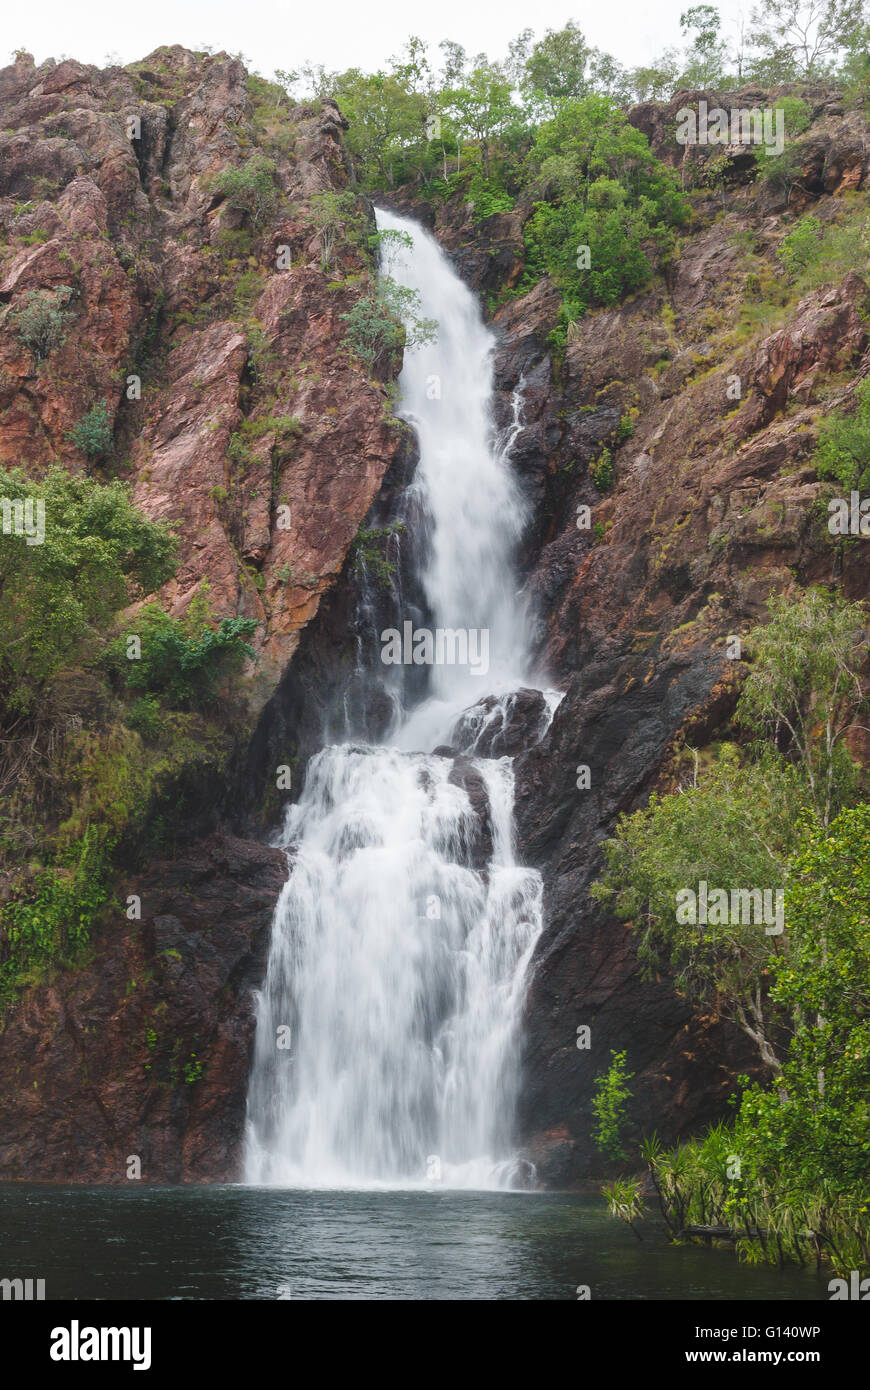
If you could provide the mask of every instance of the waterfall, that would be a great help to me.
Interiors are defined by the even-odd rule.
[[[515,554],[528,514],[510,467],[509,448],[521,426],[521,398],[515,396],[513,425],[499,440],[491,417],[493,334],[485,327],[476,301],[432,238],[412,221],[379,211],[378,226],[411,239],[390,251],[388,274],[418,295],[418,314],[438,321],[437,341],[407,351],[399,383],[402,413],[420,442],[412,511],[420,520],[418,578],[435,631],[468,634],[468,659],[427,664],[427,689],[409,709],[398,699],[396,724],[382,745],[347,743],[326,747],[311,760],[300,801],[289,808],[282,838],[291,872],[275,910],[265,984],[258,996],[255,1050],[248,1097],[245,1173],[248,1182],[300,1186],[426,1185],[497,1187],[528,1183],[529,1167],[514,1156],[513,1120],[518,1086],[520,1027],[529,964],[542,924],[542,883],[538,872],[515,863],[512,759],[472,756],[461,761],[432,752],[471,728],[476,743],[496,712],[506,720],[517,689],[544,689],[531,666],[528,614],[516,580]],[[476,632],[478,657],[485,634],[486,661],[470,659]],[[547,691],[544,728],[558,696]]]

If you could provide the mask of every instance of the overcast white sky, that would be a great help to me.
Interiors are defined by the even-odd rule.
[[[275,0],[109,0],[86,0],[79,6],[67,0],[42,0],[31,6],[7,4],[0,62],[5,62],[13,49],[25,48],[41,60],[64,55],[100,65],[110,52],[126,63],[142,57],[161,44],[205,45],[249,55],[254,68],[269,77],[276,67],[292,69],[307,58],[333,69],[355,66],[374,69],[399,49],[410,32],[436,43],[451,37],[472,53],[484,50],[493,58],[504,57],[509,40],[528,26],[540,37],[547,28],[561,28],[569,17],[579,24],[588,40],[629,66],[648,61],[666,46],[680,41],[679,16],[694,0],[610,0],[570,5],[567,0],[444,0],[414,5],[398,0],[318,0],[293,5]],[[751,0],[722,0],[718,6],[726,29],[732,17],[751,8]]]

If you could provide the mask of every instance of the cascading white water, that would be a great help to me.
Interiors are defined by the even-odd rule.
[[[472,761],[486,791],[492,845],[485,871],[473,867],[469,847],[481,830],[467,791],[451,776],[453,761],[425,751],[447,740],[458,716],[485,696],[533,685],[525,605],[518,593],[512,558],[527,515],[506,456],[520,421],[499,446],[491,420],[493,340],[474,300],[432,238],[408,220],[379,211],[378,226],[410,235],[413,245],[391,253],[390,275],[419,294],[419,312],[438,321],[437,343],[406,352],[400,383],[402,412],[417,432],[420,454],[415,480],[427,541],[420,579],[436,627],[488,633],[489,672],[476,676],[469,665],[432,665],[428,697],[405,715],[386,746],[347,744],[327,747],[311,760],[302,797],[288,812],[283,838],[292,871],[276,906],[265,986],[258,998],[255,1054],[248,1099],[246,1177],[249,1182],[312,1186],[411,1185],[436,1180],[457,1187],[515,1186],[524,1168],[511,1155],[521,1017],[528,965],[541,928],[542,886],[538,872],[516,865],[512,845],[513,775],[510,758]]]

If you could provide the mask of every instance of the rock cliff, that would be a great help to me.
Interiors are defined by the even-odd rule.
[[[216,1180],[236,1177],[252,1022],[249,994],[262,974],[269,918],[284,872],[282,855],[263,846],[277,804],[265,794],[277,762],[304,763],[353,678],[356,590],[348,550],[363,521],[388,517],[414,458],[389,412],[387,386],[356,369],[342,349],[342,319],[372,269],[358,245],[340,239],[327,266],[309,200],[346,185],[341,114],[330,105],[267,111],[236,60],[162,49],[132,69],[99,71],[70,62],[35,69],[25,57],[0,73],[1,301],[14,306],[29,289],[74,288],[75,326],[48,371],[36,371],[10,334],[0,334],[0,461],[85,468],[67,433],[97,397],[106,399],[139,507],[178,524],[184,561],[160,598],[179,612],[206,579],[218,613],[257,618],[259,663],[247,686],[257,728],[240,736],[235,765],[214,825],[192,823],[189,843],[128,873],[122,891],[141,895],[144,918],[105,927],[83,969],[34,984],[5,1016],[0,1074],[0,1177],[122,1181],[130,1153],[152,1180]],[[670,264],[632,301],[585,317],[561,344],[554,340],[560,297],[545,280],[520,297],[523,209],[479,220],[461,200],[435,206],[408,189],[391,200],[429,225],[493,315],[499,424],[522,386],[524,418],[513,456],[534,511],[522,563],[540,615],[540,650],[565,697],[543,742],[535,699],[518,702],[518,725],[498,735],[516,756],[518,833],[524,858],[544,872],[547,913],[529,1000],[520,1137],[546,1183],[569,1185],[599,1170],[589,1137],[594,1061],[574,1046],[580,1024],[596,1029],[596,1059],[610,1047],[629,1050],[640,1101],[635,1123],[672,1138],[720,1115],[737,1073],[753,1068],[743,1037],[726,1021],[696,1013],[667,980],[641,977],[630,933],[588,898],[615,815],[672,783],[685,747],[702,748],[729,723],[745,668],[725,644],[761,618],[769,592],[837,577],[851,597],[868,595],[861,553],[832,548],[817,515],[820,486],[810,462],[820,415],[848,401],[869,367],[866,281],[843,268],[793,303],[786,292],[768,318],[747,316],[761,276],[782,280],[775,250],[808,205],[824,224],[843,217],[868,174],[862,121],[820,90],[792,187],[778,192],[755,181],[735,150],[720,191],[695,198],[694,219]],[[256,147],[273,159],[282,202],[251,238],[240,237],[244,218],[213,190],[216,173],[242,163]],[[686,156],[667,142],[681,93],[668,108],[650,103],[631,114],[661,156],[676,164]],[[382,716],[373,697],[362,720],[374,729]],[[129,377],[141,378],[141,400],[127,398]],[[591,787],[578,789],[578,766],[590,768]],[[290,248],[290,268],[278,269],[279,247]],[[279,507],[290,507],[291,528],[278,526]]]

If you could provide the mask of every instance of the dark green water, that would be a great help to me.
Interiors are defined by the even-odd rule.
[[[827,1279],[805,1271],[746,1267],[726,1252],[671,1245],[653,1224],[643,1244],[606,1214],[600,1199],[567,1195],[435,1192],[313,1192],[232,1186],[124,1189],[0,1185],[0,1277],[45,1278],[47,1299],[240,1299],[575,1300],[577,1285],[588,1285],[593,1300],[767,1300],[828,1299]]]

